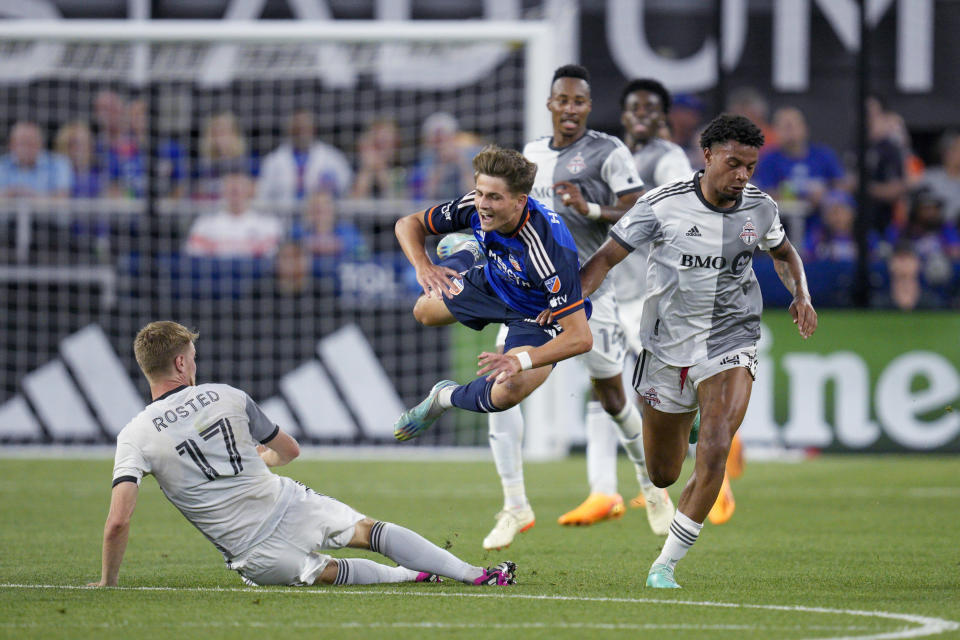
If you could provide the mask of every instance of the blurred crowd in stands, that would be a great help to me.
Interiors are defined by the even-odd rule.
[[[284,142],[261,157],[253,151],[235,112],[213,112],[199,127],[194,149],[171,137],[149,137],[147,102],[104,89],[95,95],[90,108],[92,122],[73,120],[50,132],[26,118],[11,125],[0,161],[0,198],[91,199],[159,199],[212,205],[190,222],[182,251],[186,256],[274,258],[281,289],[296,293],[309,273],[309,260],[367,260],[378,249],[351,218],[337,215],[343,201],[370,199],[430,203],[455,197],[473,188],[472,157],[485,141],[461,129],[454,115],[440,111],[426,117],[416,133],[402,131],[391,117],[374,118],[357,137],[354,149],[340,149],[319,139],[312,110],[296,110],[287,116]],[[747,116],[762,128],[767,139],[752,182],[775,198],[791,239],[809,263],[819,265],[811,274],[853,274],[861,249],[854,231],[858,215],[870,220],[866,248],[871,266],[872,306],[905,310],[960,308],[960,132],[947,130],[938,141],[939,164],[926,167],[913,150],[906,123],[877,97],[868,102],[867,202],[857,203],[855,154],[812,139],[803,111],[784,105],[771,113],[765,96],[750,87],[731,91],[725,110]],[[694,167],[703,167],[698,141],[701,128],[712,115],[695,95],[676,95],[668,117],[669,129],[661,132],[685,149]],[[400,149],[417,136],[415,162],[402,163]],[[833,298],[837,305],[849,304],[849,296]]]

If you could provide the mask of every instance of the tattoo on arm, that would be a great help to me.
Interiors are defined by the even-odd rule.
[[[796,295],[796,283],[791,271],[788,261],[775,259],[774,262],[775,271],[791,295]]]

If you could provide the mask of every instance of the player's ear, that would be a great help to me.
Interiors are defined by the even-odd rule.
[[[705,165],[709,165],[712,159],[712,150],[708,147],[703,149],[703,153],[705,161]]]

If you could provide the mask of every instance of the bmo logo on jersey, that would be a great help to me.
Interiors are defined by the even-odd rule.
[[[687,254],[681,254],[680,267],[693,268],[704,268],[708,269],[721,270],[728,266],[728,260],[722,256],[702,256]],[[735,256],[729,263],[731,274],[738,277],[747,267],[752,259],[752,252],[748,251],[743,251]]]

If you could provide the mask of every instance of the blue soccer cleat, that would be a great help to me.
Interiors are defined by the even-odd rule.
[[[663,564],[654,564],[649,571],[646,583],[647,587],[663,589],[679,589],[681,588],[674,579],[674,570],[667,565]]]
[[[701,420],[701,416],[699,410],[696,416],[690,431],[689,440],[689,444],[696,444],[698,440],[700,428]]]
[[[483,261],[484,255],[478,241],[471,235],[460,233],[453,233],[445,236],[438,243],[436,252],[439,260],[443,261],[459,251],[468,250],[474,255],[475,263]]]
[[[397,440],[404,441],[417,437],[423,431],[429,427],[447,409],[438,405],[437,398],[440,391],[445,388],[460,386],[453,380],[443,380],[435,384],[425,399],[415,406],[402,414],[395,424],[394,435]]]

